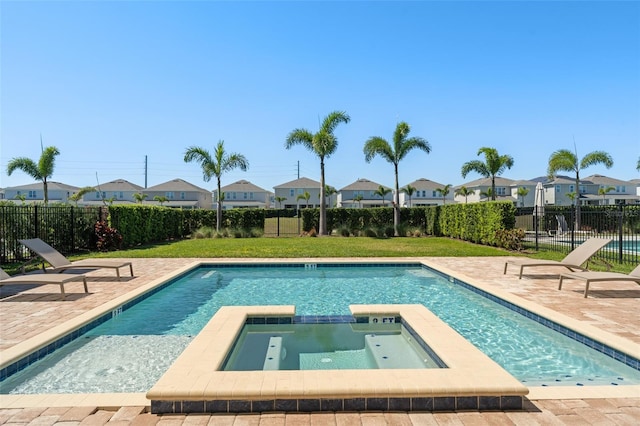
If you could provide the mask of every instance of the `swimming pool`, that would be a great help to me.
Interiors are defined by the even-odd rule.
[[[448,323],[461,334],[525,384],[538,385],[632,384],[640,382],[637,369],[629,367],[566,336],[552,334],[547,326],[531,320],[474,292],[463,283],[416,264],[378,265],[300,264],[296,265],[245,266],[215,265],[197,268],[129,309],[114,313],[112,319],[92,329],[73,344],[85,347],[97,341],[89,351],[88,359],[101,359],[105,353],[122,360],[145,359],[145,366],[171,362],[175,356],[160,349],[164,344],[180,351],[221,306],[230,305],[294,304],[298,315],[349,315],[348,304],[422,303]],[[34,384],[27,386],[24,377],[48,362],[46,358],[2,382],[2,393],[44,393],[42,385]],[[152,383],[159,377],[135,364],[129,368],[117,363],[113,366],[98,365],[89,375],[96,376],[101,383],[119,371],[128,378],[138,371]],[[101,392],[144,392],[150,383],[139,384],[133,379],[124,382],[115,380],[115,388]],[[68,390],[67,384],[58,389],[46,388],[48,392],[100,392],[92,388],[88,390]],[[70,362],[63,357],[59,363],[77,372],[80,368],[78,361]],[[152,352],[127,343],[136,341],[149,340]],[[47,373],[41,381],[45,384],[67,373]],[[141,352],[120,353],[122,347]],[[514,330],[519,330],[521,338],[514,340]]]

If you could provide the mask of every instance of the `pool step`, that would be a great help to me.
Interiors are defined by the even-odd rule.
[[[266,354],[265,359],[263,366],[263,370],[279,370],[282,353],[282,337],[278,336],[274,336],[269,339],[269,343]]]
[[[365,337],[365,346],[370,352],[378,369],[426,368],[426,364],[424,360],[419,357],[410,346],[405,337],[399,334],[384,335],[368,334]]]

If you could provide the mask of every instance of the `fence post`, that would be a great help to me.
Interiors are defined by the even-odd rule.
[[[280,234],[280,211],[278,211],[277,214],[277,235],[279,238]]]
[[[618,235],[619,233],[618,239],[619,243],[618,244],[618,252],[619,262],[622,263],[623,255],[623,212],[624,214],[623,205],[619,203],[618,208],[619,212],[618,213],[619,222],[618,229]]]
[[[38,205],[36,204],[34,204],[34,238],[39,238],[39,229],[38,210]]]
[[[75,251],[76,247],[75,240],[75,228],[74,211],[74,207],[70,206],[71,211],[70,214],[70,219],[71,221],[70,226],[72,251]]]

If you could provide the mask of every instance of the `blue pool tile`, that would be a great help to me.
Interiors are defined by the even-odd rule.
[[[433,411],[455,411],[455,397],[433,397]]]
[[[501,410],[521,410],[523,405],[523,398],[520,396],[501,396]]]
[[[234,413],[250,413],[251,411],[251,401],[245,400],[230,400],[229,403],[229,412]]]
[[[174,406],[173,401],[153,400],[151,402],[151,414],[159,414],[174,413]]]
[[[228,400],[215,400],[211,401],[206,401],[205,408],[205,412],[210,413],[226,413],[229,411]]]
[[[341,399],[321,399],[320,402],[320,411],[331,411],[336,412],[343,411],[343,400]]]
[[[205,402],[203,401],[182,401],[182,408],[181,412],[184,413],[201,413],[205,412]]]
[[[276,399],[275,402],[275,411],[285,411],[294,412],[298,411],[298,400],[296,399]]]
[[[456,398],[456,410],[477,410],[479,406],[478,396],[463,396]]]
[[[501,398],[497,396],[480,396],[478,403],[478,410],[501,410]]]
[[[429,397],[416,397],[411,399],[411,410],[416,411],[433,411],[433,398]]]
[[[388,406],[390,411],[411,411],[411,398],[389,398],[388,402]]]
[[[385,411],[389,411],[389,398],[366,398],[366,411],[378,411],[380,410]]]
[[[366,405],[366,401],[365,398],[345,398],[343,402],[344,402],[344,410],[347,411],[361,411],[365,410]]]
[[[298,411],[301,412],[307,412],[320,411],[320,399],[299,399],[298,402]]]
[[[252,402],[251,411],[255,413],[262,412],[267,412],[274,411],[275,407],[275,400],[255,400],[253,401]]]

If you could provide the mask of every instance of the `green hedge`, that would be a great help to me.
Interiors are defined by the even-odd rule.
[[[200,209],[184,210],[158,206],[128,205],[115,205],[109,207],[110,226],[118,230],[123,237],[123,247],[128,247],[155,242],[184,238],[200,228],[206,226],[216,228],[216,210]],[[264,229],[265,209],[234,209],[222,211],[222,228],[249,230],[256,228]]]
[[[498,230],[506,230],[513,229],[515,224],[515,206],[510,202],[499,201],[495,202],[488,202],[465,204],[456,204],[428,207],[427,220],[427,233],[438,236],[445,236],[487,245],[499,245],[497,234]]]

